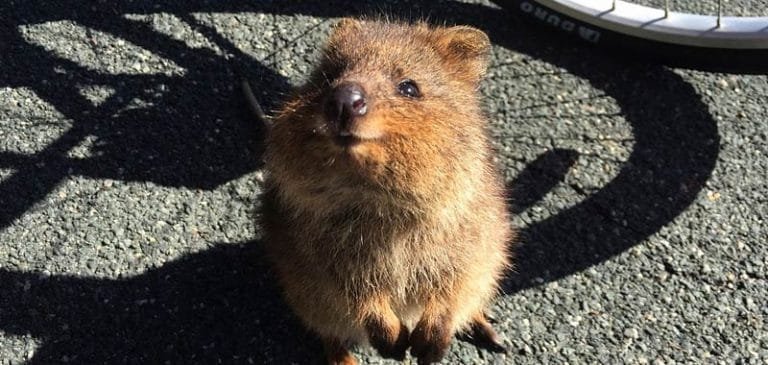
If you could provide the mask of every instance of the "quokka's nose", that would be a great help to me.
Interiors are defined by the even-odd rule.
[[[367,113],[368,107],[365,92],[360,84],[349,82],[340,85],[334,88],[326,105],[326,110],[327,116],[330,122],[337,123],[338,129],[340,133],[349,133],[348,129],[350,124],[355,118],[363,116]]]

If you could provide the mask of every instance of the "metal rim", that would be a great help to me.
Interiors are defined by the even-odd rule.
[[[700,47],[736,49],[768,49],[768,17],[724,17],[684,13],[648,7],[619,0],[535,0],[535,2],[575,19],[604,29],[637,37],[661,42]],[[537,15],[535,5],[524,0],[521,4],[521,10]]]

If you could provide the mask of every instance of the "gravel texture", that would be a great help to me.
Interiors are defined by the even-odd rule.
[[[0,5],[0,364],[316,364],[321,357],[320,345],[290,314],[263,259],[255,219],[261,182],[260,160],[262,131],[250,118],[236,84],[247,76],[268,109],[306,76],[334,18],[365,13],[428,14],[433,21],[475,25],[487,31],[495,45],[488,77],[482,89],[520,233],[516,270],[504,282],[504,292],[490,312],[510,352],[493,354],[464,340],[454,342],[444,364],[628,363],[633,364],[715,363],[720,364],[768,364],[768,340],[768,78],[671,69],[617,58],[527,26],[497,7],[484,3],[408,1],[386,3],[342,1],[308,4],[287,1],[221,2],[197,0],[156,3],[151,1],[64,3],[10,0]],[[362,363],[386,364],[368,349],[358,349]]]

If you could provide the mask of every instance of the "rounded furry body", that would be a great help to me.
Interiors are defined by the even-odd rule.
[[[263,202],[262,224],[265,231],[265,246],[289,305],[307,326],[324,340],[330,363],[355,363],[343,344],[367,340],[385,356],[401,359],[408,346],[422,364],[440,359],[454,334],[475,325],[487,326],[483,312],[496,293],[498,284],[509,265],[508,245],[513,237],[504,196],[504,186],[495,165],[476,88],[484,73],[489,44],[486,34],[470,27],[439,27],[344,19],[334,29],[319,66],[306,85],[298,89],[278,113],[268,137],[266,156],[267,179]],[[331,89],[352,81],[366,92],[367,114],[350,121],[350,138],[341,143],[325,110]],[[418,97],[397,94],[403,79],[418,85]]]

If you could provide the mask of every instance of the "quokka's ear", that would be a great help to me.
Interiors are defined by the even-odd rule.
[[[482,78],[486,72],[490,50],[490,41],[487,35],[482,31],[476,28],[467,26],[455,26],[438,30],[438,34],[437,41],[438,49],[447,62],[454,66],[458,76],[467,81],[473,83],[478,83]]]
[[[336,24],[332,26],[331,35],[330,34],[329,44],[333,45],[335,43],[343,39],[353,32],[360,32],[363,28],[363,21],[358,19],[352,18],[343,18],[336,23]]]

